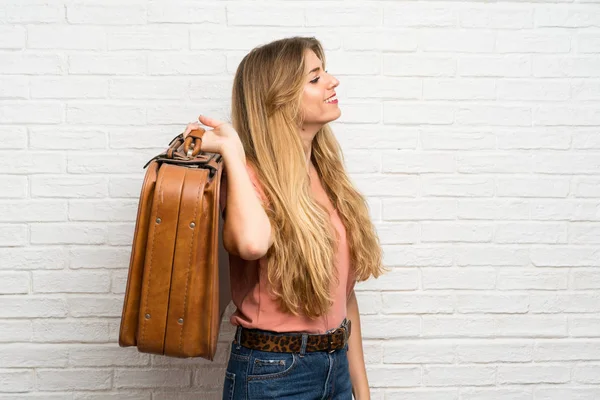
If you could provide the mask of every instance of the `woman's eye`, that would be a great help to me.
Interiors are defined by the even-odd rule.
[[[317,76],[316,78],[310,81],[310,83],[317,83],[320,78],[320,76]]]

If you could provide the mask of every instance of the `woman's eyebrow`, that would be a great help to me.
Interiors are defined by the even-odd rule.
[[[321,68],[320,65],[319,67],[314,68],[308,73],[311,74],[314,72],[318,72]]]

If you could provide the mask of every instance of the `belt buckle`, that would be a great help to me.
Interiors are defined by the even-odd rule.
[[[333,348],[333,334],[330,334],[330,336],[328,342],[329,350],[328,348],[328,353],[332,353],[336,350],[334,349]]]

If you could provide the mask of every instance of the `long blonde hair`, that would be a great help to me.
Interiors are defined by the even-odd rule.
[[[301,104],[305,73],[304,53],[308,49],[313,50],[325,66],[324,50],[316,38],[294,37],[275,41],[252,50],[240,63],[234,78],[232,98],[232,122],[242,141],[248,162],[253,166],[268,199],[266,210],[274,231],[274,243],[267,254],[267,275],[274,297],[278,299],[283,311],[297,314],[301,313],[311,318],[326,314],[333,299],[330,292],[331,282],[338,279],[334,270],[334,255],[336,239],[328,214],[312,197],[306,160],[299,132],[302,121]],[[324,188],[346,227],[351,266],[358,281],[365,280],[371,276],[378,277],[383,272],[381,248],[363,196],[354,188],[345,171],[341,149],[329,127],[325,125],[318,132],[313,140],[311,158],[319,174]]]

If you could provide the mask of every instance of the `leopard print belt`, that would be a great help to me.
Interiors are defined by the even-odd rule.
[[[276,333],[270,334],[264,331],[252,329],[241,328],[239,343],[243,346],[252,349],[271,352],[300,353],[302,345],[303,334],[299,333]],[[341,326],[333,331],[325,334],[307,334],[306,352],[312,352],[323,351],[332,352],[344,348],[347,342],[351,332],[351,320],[344,320]],[[237,333],[233,344],[238,344]]]

